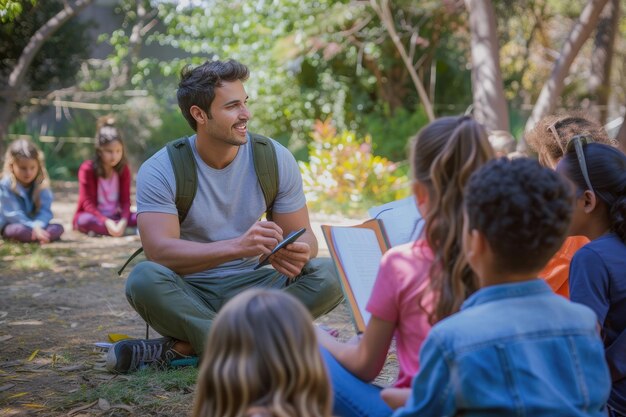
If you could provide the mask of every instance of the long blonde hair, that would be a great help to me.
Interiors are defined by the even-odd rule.
[[[3,177],[10,177],[11,191],[17,194],[17,186],[18,182],[14,174],[13,165],[17,159],[29,159],[36,160],[38,164],[38,173],[32,183],[33,186],[32,197],[36,213],[40,207],[40,195],[41,191],[50,187],[49,177],[45,167],[45,162],[43,153],[30,141],[26,139],[19,139],[12,142],[7,149],[5,156],[3,170]]]
[[[484,127],[467,115],[461,117],[444,117],[436,120],[422,129],[413,140],[411,150],[411,157],[413,176],[415,180],[425,185],[429,195],[429,211],[425,217],[425,237],[434,254],[434,262],[431,267],[429,285],[418,297],[420,305],[429,315],[429,321],[433,324],[458,311],[463,301],[477,289],[477,281],[464,256],[461,249],[463,222],[463,189],[471,174],[478,168],[495,156]],[[433,308],[428,308],[429,300],[434,300]]]
[[[254,408],[264,410],[269,417],[326,417],[331,415],[331,394],[329,380],[321,357],[312,323],[312,317],[299,301],[286,293],[276,290],[250,289],[238,295],[226,304],[212,325],[199,374],[192,417],[244,417]]]

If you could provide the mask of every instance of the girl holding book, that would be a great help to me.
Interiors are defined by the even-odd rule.
[[[384,254],[367,309],[372,315],[362,336],[350,343],[341,343],[324,331],[318,329],[318,334],[332,382],[334,394],[334,414],[341,416],[388,416],[393,412],[380,395],[382,388],[370,383],[382,370],[392,340],[395,335],[399,368],[399,372],[394,388],[410,388],[411,379],[419,369],[418,352],[432,324],[458,311],[463,300],[477,288],[475,278],[460,250],[463,221],[462,210],[463,188],[471,173],[494,156],[484,128],[469,116],[440,118],[423,128],[413,141],[411,152],[413,179],[413,191],[425,223],[423,235],[415,242],[395,247]],[[393,401],[395,390],[385,392],[389,401]]]

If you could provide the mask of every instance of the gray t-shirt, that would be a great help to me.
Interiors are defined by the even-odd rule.
[[[190,137],[198,174],[198,185],[196,195],[186,218],[181,225],[181,239],[198,242],[214,242],[235,238],[244,234],[262,215],[266,209],[264,197],[255,172],[251,145],[249,141],[239,148],[235,158],[226,168],[218,170],[207,165],[200,157],[196,148],[196,135]],[[136,197],[138,213],[151,212],[178,214],[175,204],[176,187],[174,172],[166,149],[163,148],[142,164],[137,176],[137,193]],[[302,187],[302,178],[295,158],[288,150],[277,142],[273,141],[277,156],[279,180],[279,189],[273,207],[274,213],[290,213],[301,209],[306,203]],[[258,260],[254,257],[237,259],[220,265],[212,269],[185,276],[189,278],[214,278],[227,276],[251,270]]]

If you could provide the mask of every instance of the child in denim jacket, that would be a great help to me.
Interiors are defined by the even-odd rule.
[[[49,181],[42,152],[31,141],[20,139],[11,143],[6,153],[2,178],[0,182],[0,228],[3,238],[25,243],[36,242],[43,244],[58,240],[64,231],[62,225],[49,223],[53,216],[51,210],[53,196],[49,186]]]
[[[404,408],[399,409],[394,416],[501,416],[524,415],[536,417],[547,416],[606,416],[606,403],[610,389],[610,378],[596,324],[595,314],[585,306],[572,303],[554,294],[544,281],[535,277],[563,242],[572,216],[572,189],[554,172],[529,159],[523,158],[514,160],[499,159],[488,163],[472,175],[465,191],[465,228],[463,236],[463,250],[470,265],[478,277],[480,289],[466,300],[460,312],[436,324],[431,331],[420,352],[421,369],[413,381],[411,396]]]

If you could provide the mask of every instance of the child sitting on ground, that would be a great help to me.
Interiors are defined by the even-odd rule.
[[[610,388],[610,379],[604,356],[603,346],[597,331],[595,314],[588,308],[555,295],[544,281],[534,278],[561,245],[567,233],[572,213],[572,188],[554,172],[527,158],[509,160],[502,158],[488,163],[472,175],[465,190],[463,248],[467,260],[478,277],[480,289],[466,300],[460,312],[440,322],[433,327],[420,352],[421,369],[413,381],[411,396],[406,405],[393,416],[504,416],[523,415],[536,417],[549,416],[606,416],[606,402]]]
[[[299,301],[287,293],[276,290],[250,289],[241,293],[228,302],[220,312],[212,325],[199,374],[192,417],[330,417],[332,397],[326,371],[319,352],[311,315]]]
[[[459,241],[462,235],[462,213],[463,187],[471,173],[494,156],[483,127],[469,116],[439,118],[423,128],[412,142],[411,159],[413,178],[413,189],[419,209],[425,220],[424,234],[417,241],[391,248],[383,257],[367,308],[371,316],[362,338],[356,343],[340,343],[324,332],[317,331],[333,386],[334,398],[334,414],[343,417],[381,417],[391,415],[393,411],[381,397],[381,387],[370,383],[383,368],[392,339],[395,335],[399,368],[395,389],[408,391],[411,380],[420,366],[417,353],[433,323],[457,311],[467,296],[476,290],[476,280],[460,251]],[[386,390],[387,395],[396,391]]]
[[[3,238],[25,243],[30,242],[37,242],[44,244],[58,240],[64,231],[63,225],[57,224],[51,224],[52,217],[51,206],[53,199],[53,195],[49,187],[49,180],[45,165],[43,153],[31,142],[25,139],[20,139],[11,143],[6,153],[2,178],[0,182],[0,228]]]
[[[131,173],[126,160],[124,145],[120,131],[115,125],[115,121],[112,117],[106,116],[98,120],[96,131],[95,156],[93,160],[87,160],[82,163],[78,171],[79,189],[79,195],[77,208],[73,221],[74,229],[86,234],[107,235],[118,237],[123,235],[127,227],[137,227],[136,213],[131,213],[130,206]]]
[[[564,114],[547,116],[540,120],[532,130],[525,136],[530,148],[537,153],[539,162],[544,166],[554,169],[565,153],[567,143],[573,137],[580,134],[584,134],[592,138],[596,143],[614,144],[600,124],[594,121],[581,112],[573,112]],[[589,241],[585,236],[569,236],[562,246],[539,274],[540,278],[544,279],[556,293],[569,298],[569,285],[568,278],[570,262],[575,252]]]
[[[564,174],[576,185],[577,195],[570,233],[586,236],[592,241],[580,249],[573,257],[569,275],[571,300],[586,305],[595,311],[601,327],[607,359],[613,383],[611,394],[608,403],[612,416],[626,416],[626,156],[618,148],[590,142],[589,138],[578,136],[570,141],[566,154],[557,167],[557,172]]]

